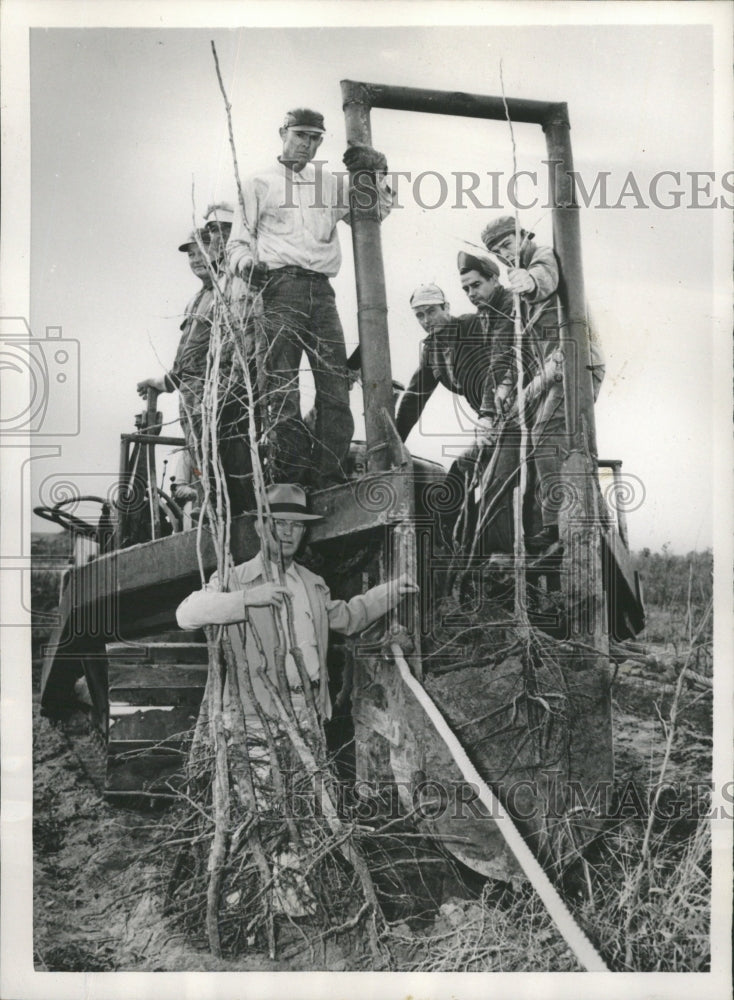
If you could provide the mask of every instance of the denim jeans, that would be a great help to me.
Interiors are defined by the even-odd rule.
[[[264,404],[267,412],[269,478],[274,482],[290,482],[325,486],[344,479],[354,424],[349,405],[349,381],[346,369],[346,353],[343,331],[336,308],[333,289],[326,276],[295,267],[273,269],[263,291],[265,346],[263,357]],[[298,369],[305,350],[310,364],[315,384],[315,427],[312,435],[302,420]]]

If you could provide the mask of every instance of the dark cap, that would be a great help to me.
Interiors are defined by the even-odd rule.
[[[498,267],[489,257],[473,255],[462,251],[458,253],[457,264],[460,274],[466,273],[470,271],[477,271],[485,277],[498,277],[500,272]]]
[[[297,108],[287,112],[284,122],[283,128],[297,128],[304,130],[321,133],[325,132],[324,120],[323,115],[310,109],[304,108]]]
[[[202,245],[207,246],[210,242],[210,234],[204,229],[198,229],[191,232],[187,240],[178,247],[178,250],[186,253],[191,245],[198,246],[200,242]]]
[[[494,246],[508,235],[516,233],[516,225],[514,217],[509,215],[499,217],[488,224],[481,233],[481,238],[488,250],[492,250]],[[522,238],[527,235],[527,239],[533,239],[534,233],[527,233],[521,227],[519,231]]]

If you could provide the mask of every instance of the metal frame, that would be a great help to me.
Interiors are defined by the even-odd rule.
[[[565,103],[533,101],[342,80],[341,85],[347,144],[372,144],[370,113],[375,108],[506,121],[508,116],[514,121],[540,125],[545,133],[550,171],[554,247],[560,262],[561,279],[558,290],[562,316],[562,342],[565,348],[564,383],[567,458],[561,464],[564,481],[574,498],[566,515],[561,517],[561,533],[565,543],[564,566],[566,596],[570,607],[585,605],[585,620],[581,629],[603,655],[608,651],[604,631],[604,610],[601,589],[601,547],[596,499],[591,479],[595,474],[596,436],[580,234],[579,211],[576,201],[568,110]],[[360,176],[360,198],[352,191],[350,202],[358,307],[358,322],[364,393],[368,467],[375,470],[388,469],[390,424],[383,415],[394,416],[386,298],[378,197],[364,198],[365,178]]]
[[[569,117],[566,104],[485,96],[384,85],[344,80],[341,86],[348,144],[372,144],[370,113],[373,108],[397,110],[506,121],[508,112],[513,121],[538,124],[544,129],[550,164],[554,246],[560,262],[562,279],[559,287],[565,343],[574,347],[566,353],[567,391],[567,427],[572,451],[587,445],[592,455],[596,453],[592,381],[589,371],[589,344],[581,251],[579,212],[575,199]],[[358,302],[358,320],[364,392],[368,452],[376,469],[387,450],[386,433],[379,415],[381,409],[393,414],[387,311],[378,201],[363,198],[351,200],[353,240]]]

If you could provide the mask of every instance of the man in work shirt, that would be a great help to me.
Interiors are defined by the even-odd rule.
[[[559,266],[552,247],[535,244],[533,233],[520,228],[518,241],[514,216],[504,214],[487,225],[481,235],[487,250],[508,262],[507,280],[511,291],[520,296],[525,334],[526,396],[532,450],[529,470],[534,480],[529,487],[535,491],[537,500],[532,509],[535,523],[526,542],[529,552],[542,552],[559,540],[557,505],[547,498],[557,492],[566,433],[563,378],[563,356],[561,352],[559,304],[557,294],[559,282]],[[590,339],[591,367],[595,399],[604,373],[603,358],[593,335]]]
[[[158,393],[179,391],[179,408],[180,420],[188,448],[195,466],[199,467],[198,453],[201,437],[201,406],[211,326],[211,317],[214,301],[212,269],[207,262],[206,249],[210,238],[203,228],[192,232],[178,248],[180,252],[187,254],[189,266],[192,272],[201,282],[201,287],[187,304],[180,328],[182,332],[172,368],[161,376],[146,378],[137,384],[137,393],[145,399],[148,389],[152,388]]]
[[[312,161],[324,137],[324,118],[317,112],[302,108],[289,111],[279,131],[283,151],[273,165],[247,178],[243,185],[244,219],[238,206],[226,252],[233,273],[265,282],[262,295],[266,343],[263,357],[265,401],[269,411],[268,450],[270,480],[296,482],[322,488],[343,481],[354,424],[350,409],[344,336],[329,278],[336,275],[342,262],[336,223],[349,220],[348,175],[336,177]],[[375,172],[382,216],[388,213],[392,198],[384,175],[387,167],[384,155],[367,146],[352,146],[343,157],[348,169]],[[299,366],[305,349],[315,382],[315,439],[313,443],[300,415]]]
[[[514,386],[512,298],[498,283],[499,269],[490,259],[461,252],[457,260],[462,286],[477,311],[454,318],[443,293],[436,285],[420,286],[411,297],[411,306],[419,322],[428,335],[421,345],[420,362],[398,407],[396,425],[402,440],[406,439],[439,383],[467,401],[474,414],[477,442],[451,465],[447,479],[452,501],[450,510],[441,510],[440,523],[445,542],[456,548],[460,540],[451,539],[459,511],[466,506],[470,518],[464,530],[475,528],[476,511],[474,489],[479,471],[477,464],[490,448],[497,451],[490,493],[495,511],[488,520],[483,536],[483,550],[487,553],[508,553],[512,551],[512,509],[507,499],[517,470],[517,451],[515,437],[506,429],[499,433],[506,402]]]

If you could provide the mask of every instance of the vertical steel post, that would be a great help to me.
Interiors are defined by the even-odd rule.
[[[579,209],[576,203],[569,121],[566,104],[558,104],[553,107],[543,126],[546,138],[550,176],[550,195],[553,208],[553,227],[554,247],[560,262],[560,279],[559,290],[564,322],[566,419],[571,450],[583,448],[585,441],[591,454],[596,456],[596,440],[592,380],[589,368],[589,338],[582,262]]]
[[[145,459],[145,475],[148,485],[151,520],[151,534],[153,539],[161,537],[161,517],[158,496],[157,477],[154,444],[143,444],[143,452]],[[147,401],[145,421],[145,433],[160,435],[161,425],[161,416],[157,411],[157,391],[149,387],[147,394]]]
[[[622,461],[612,461],[610,464],[612,469],[614,488],[613,495],[615,499],[615,510],[618,532],[626,548],[629,549],[629,538],[626,511],[624,505],[625,488],[621,473]]]
[[[119,465],[119,472],[116,505],[116,526],[114,544],[114,549],[121,549],[124,545],[128,530],[128,507],[130,503],[129,492],[130,487],[129,478],[129,444],[127,435],[121,435]]]
[[[390,438],[382,416],[383,409],[393,418],[394,410],[387,318],[387,307],[384,270],[381,242],[379,201],[373,176],[364,171],[358,171],[350,177],[350,209],[358,308],[358,324],[364,397],[368,471],[384,471],[389,469],[391,453]],[[341,84],[348,146],[355,144],[371,144],[369,89],[365,85],[343,80]]]
[[[564,544],[563,563],[569,637],[582,639],[603,657],[608,656],[608,637],[605,627],[606,612],[603,588],[596,460],[596,443],[593,394],[589,355],[589,341],[581,249],[579,209],[576,203],[568,112],[565,103],[551,107],[544,122],[550,173],[550,194],[552,199],[554,246],[560,262],[561,281],[559,287],[563,325],[564,363],[564,389],[566,416],[565,454],[561,464],[561,495],[564,501],[559,514],[559,530]]]

